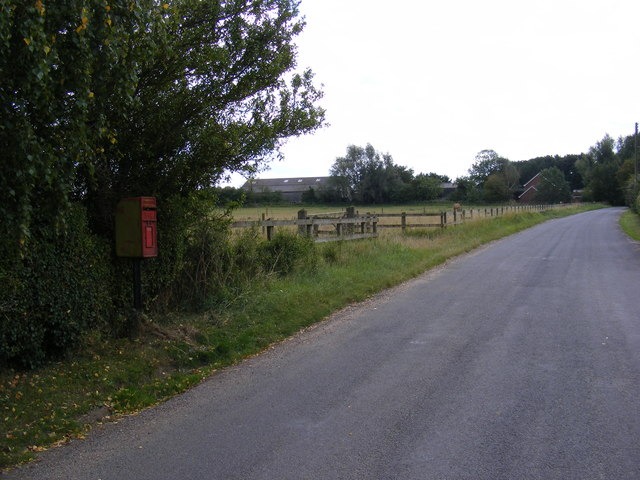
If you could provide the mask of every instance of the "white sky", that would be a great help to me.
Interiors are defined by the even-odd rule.
[[[423,0],[302,0],[300,9],[308,24],[297,40],[299,70],[311,67],[318,83],[324,84],[325,97],[322,101],[330,126],[309,135],[289,140],[283,151],[285,160],[272,163],[269,170],[258,175],[263,178],[328,175],[335,158],[345,155],[347,146],[372,144],[376,150],[393,155],[394,163],[412,168],[417,173],[437,172],[454,178],[466,174],[479,150],[492,149],[512,161],[526,160],[537,156],[585,152],[606,134],[616,137],[633,133],[634,123],[640,120],[640,0]],[[237,177],[232,184],[239,186],[244,180]]]

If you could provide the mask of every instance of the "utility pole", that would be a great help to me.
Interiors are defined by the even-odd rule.
[[[635,123],[634,146],[634,153],[635,157],[634,166],[634,186],[637,187],[638,181],[638,122]]]

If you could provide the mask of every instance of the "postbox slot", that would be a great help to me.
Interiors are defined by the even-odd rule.
[[[153,235],[153,227],[149,226],[145,226],[145,245],[147,248],[151,248],[154,246]]]

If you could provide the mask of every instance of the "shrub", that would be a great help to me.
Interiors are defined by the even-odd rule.
[[[4,287],[0,292],[0,363],[33,368],[48,359],[60,357],[79,343],[84,333],[94,328],[103,327],[112,308],[109,292],[111,275],[107,245],[89,232],[84,209],[74,204],[66,215],[64,230],[59,231],[52,225],[33,229],[31,237],[20,258],[6,259],[0,265],[0,279]]]
[[[177,196],[166,199],[158,199],[158,257],[142,260],[142,285],[144,309],[156,313],[165,313],[176,308],[188,308],[208,291],[202,279],[210,269],[208,264],[210,256],[224,254],[224,246],[219,253],[218,248],[226,244],[228,233],[227,225],[230,218],[225,214],[214,216],[211,213],[216,202],[215,192],[203,190],[186,196]],[[128,258],[114,258],[113,262],[116,273],[116,280],[113,286],[114,303],[121,312],[130,312],[133,303],[132,290],[132,260]],[[131,323],[129,315],[120,315],[124,322],[111,324],[112,333],[117,336],[135,333],[136,325]]]
[[[285,275],[299,269],[306,270],[313,270],[317,267],[318,257],[313,241],[309,237],[304,237],[285,231],[280,231],[276,233],[271,241],[262,243],[261,248],[260,247],[262,263],[266,272]]]
[[[626,188],[624,189],[625,197],[625,204],[631,208],[636,214],[640,212],[637,207],[637,199],[640,194],[640,184],[635,184],[634,180],[632,179],[627,182]]]

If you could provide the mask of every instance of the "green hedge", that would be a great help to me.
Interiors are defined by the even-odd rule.
[[[1,254],[11,251],[10,241],[0,239],[0,365],[31,368],[64,355],[80,346],[87,333],[96,330],[113,337],[136,335],[141,317],[133,311],[131,259],[114,257],[112,233],[105,232],[106,239],[93,234],[88,226],[86,211],[81,205],[73,205],[65,215],[63,228],[47,225],[34,230],[19,255]],[[266,281],[273,275],[283,276],[296,271],[316,268],[319,256],[313,242],[292,232],[278,232],[269,243],[254,229],[235,235],[229,227],[230,217],[227,213],[212,216],[212,199],[203,194],[159,201],[158,238],[159,256],[142,262],[143,297],[146,311],[153,315],[182,309],[193,310],[223,306],[241,299],[257,282]]]
[[[75,204],[66,215],[64,229],[57,229],[51,225],[33,231],[19,258],[5,257],[0,264],[0,315],[0,364],[28,367],[35,367],[47,359],[59,357],[78,344],[86,331],[104,325],[112,309],[110,292],[109,246],[89,232],[84,209]]]

